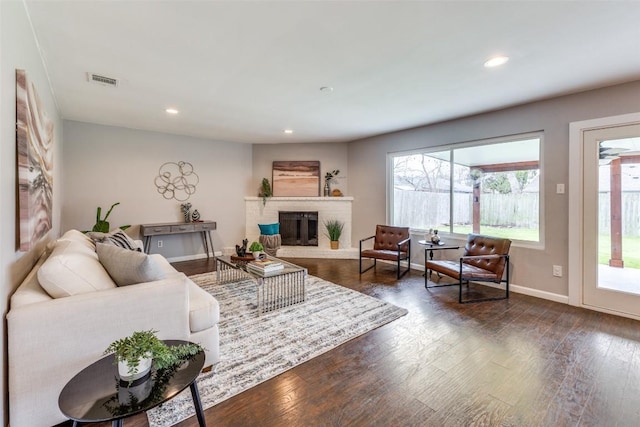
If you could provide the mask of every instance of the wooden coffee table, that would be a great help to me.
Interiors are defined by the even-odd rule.
[[[66,384],[59,396],[59,408],[66,417],[74,421],[74,427],[82,423],[87,423],[111,421],[113,427],[122,427],[123,419],[151,409],[171,399],[186,388],[190,387],[197,418],[200,426],[206,426],[196,380],[204,365],[205,353],[201,351],[176,369],[153,370],[150,374],[134,382],[120,381],[113,355],[106,356],[81,371]],[[165,342],[169,345],[188,344],[186,341],[170,340]]]

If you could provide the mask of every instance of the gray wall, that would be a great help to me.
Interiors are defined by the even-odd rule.
[[[188,200],[204,219],[216,221],[218,228],[213,234],[214,248],[218,251],[241,242],[245,232],[244,195],[251,193],[251,145],[207,140],[189,137],[70,121],[65,121],[65,144],[63,154],[66,166],[64,176],[63,230],[74,228],[82,230],[90,229],[95,222],[96,207],[103,207],[103,215],[114,202],[121,202],[114,209],[108,219],[112,228],[126,224],[133,225],[128,234],[139,238],[139,224],[182,221],[181,202],[174,199],[167,200],[158,192],[154,182],[162,163],[183,161],[191,163],[200,180],[195,192]],[[199,234],[162,236],[163,248],[158,248],[154,238],[151,252],[178,259],[205,253]]]
[[[568,258],[568,194],[556,194],[556,183],[568,184],[569,122],[579,121],[640,111],[640,80],[631,83],[555,98],[493,112],[356,141],[348,144],[349,188],[355,197],[353,208],[354,225],[353,230],[354,243],[360,237],[370,235],[378,223],[386,223],[386,157],[388,153],[542,130],[544,134],[542,158],[544,235],[544,249],[517,247],[512,248],[513,282],[518,285],[562,295],[568,295],[568,277],[557,278],[552,276],[552,264],[563,265],[566,273]],[[414,262],[421,262],[422,253],[417,245],[413,248]]]
[[[352,195],[349,189],[348,166],[347,158],[348,150],[346,143],[318,143],[314,144],[265,144],[253,146],[253,186],[248,195],[256,197],[263,177],[272,180],[272,161],[279,161],[296,160],[300,161],[309,160],[320,160],[321,174],[321,196],[325,173],[336,169],[340,171],[335,182],[331,184],[331,189],[338,188],[345,195]]]
[[[60,231],[61,205],[63,191],[62,176],[63,165],[61,152],[63,127],[48,82],[44,67],[22,2],[12,1],[0,1],[0,192],[0,251],[1,291],[2,317],[4,318],[8,310],[10,296],[42,252],[47,241],[58,236]],[[16,251],[16,134],[15,130],[16,122],[16,88],[15,69],[25,69],[29,79],[35,86],[47,114],[54,124],[53,228],[37,247],[26,253]],[[4,426],[8,423],[7,402],[7,386],[6,323],[2,321],[2,340],[0,340],[0,357],[2,368],[2,404],[0,408],[0,421]]]

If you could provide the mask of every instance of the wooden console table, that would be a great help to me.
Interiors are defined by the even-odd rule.
[[[205,250],[207,254],[207,258],[209,258],[209,246],[211,249],[211,255],[214,256],[214,249],[211,234],[211,230],[216,230],[216,222],[212,221],[203,221],[201,222],[183,223],[178,222],[174,223],[140,224],[140,231],[144,239],[144,247],[145,253],[149,253],[153,236],[189,233],[201,233],[203,240]]]

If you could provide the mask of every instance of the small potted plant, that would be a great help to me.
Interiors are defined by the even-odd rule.
[[[110,224],[107,220],[114,207],[121,203],[117,202],[112,205],[103,218],[101,218],[102,208],[97,206],[96,218],[96,222],[90,231],[96,232],[109,233],[110,229]],[[129,225],[123,225],[119,227],[121,230],[125,230],[131,226]],[[89,231],[84,231],[84,233],[88,233]]]
[[[174,346],[169,346],[155,336],[156,330],[136,331],[130,336],[112,342],[103,354],[114,354],[121,380],[132,381],[145,376],[151,369],[153,361],[157,370],[165,369],[174,366],[201,351],[203,347],[192,343]]]
[[[330,220],[323,222],[327,232],[326,234],[330,241],[331,249],[339,249],[339,240],[343,230],[344,223],[336,219],[332,219],[334,220]]]
[[[263,206],[266,205],[266,201],[271,197],[273,196],[273,193],[271,185],[268,179],[267,178],[263,178],[261,182],[261,184],[259,192],[259,197],[261,197],[263,201]]]
[[[264,249],[263,245],[260,243],[255,241],[253,242],[252,242],[249,248],[249,251],[253,253],[254,259],[259,259],[260,255]]]

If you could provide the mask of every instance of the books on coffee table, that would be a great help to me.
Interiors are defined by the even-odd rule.
[[[260,260],[252,261],[247,264],[247,269],[262,274],[278,271],[284,269],[284,265],[280,262],[266,259],[268,260]]]

